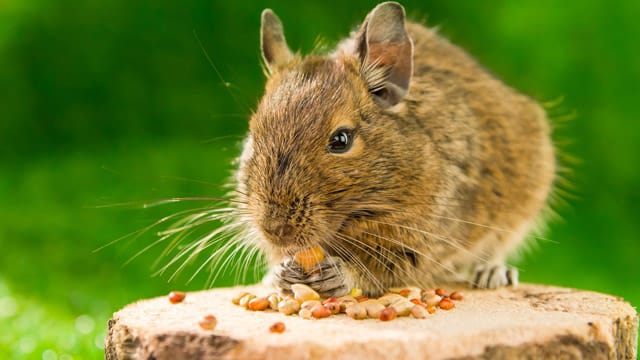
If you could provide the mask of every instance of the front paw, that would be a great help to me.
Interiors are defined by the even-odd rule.
[[[341,296],[347,294],[350,289],[344,270],[344,264],[342,259],[335,257],[327,257],[307,272],[298,263],[292,259],[288,259],[279,264],[274,270],[274,280],[276,286],[286,293],[291,293],[291,284],[305,284],[318,292],[321,297],[326,298],[336,296]]]

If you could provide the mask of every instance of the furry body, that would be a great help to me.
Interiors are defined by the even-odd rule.
[[[504,264],[506,256],[521,244],[544,208],[555,176],[555,159],[546,114],[536,102],[501,83],[464,52],[421,24],[405,22],[398,3],[383,3],[371,12],[360,30],[339,44],[332,54],[301,57],[288,52],[279,20],[263,16],[263,52],[270,75],[261,102],[252,118],[237,177],[238,198],[244,218],[258,238],[253,241],[269,255],[272,279],[285,291],[291,282],[306,282],[323,293],[335,295],[355,286],[370,294],[378,294],[390,287],[410,284],[426,287],[449,281],[467,281],[483,288],[509,284]],[[329,256],[312,276],[303,273],[289,259],[296,251],[319,244]],[[337,129],[353,129],[353,142],[348,153],[338,154],[327,152],[327,141]],[[411,58],[406,59],[408,45]]]

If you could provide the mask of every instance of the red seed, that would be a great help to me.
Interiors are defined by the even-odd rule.
[[[320,303],[318,303],[311,309],[311,313],[313,317],[318,319],[327,317],[331,315],[331,311],[325,307],[325,306]]]
[[[445,289],[441,288],[437,288],[435,291],[436,295],[443,296],[448,296],[447,291],[446,293]]]
[[[217,324],[217,318],[213,315],[209,314],[205,316],[198,323],[201,328],[205,330],[214,330]]]
[[[173,304],[176,304],[182,302],[185,298],[186,297],[186,293],[178,291],[171,291],[168,296],[169,301]]]
[[[359,302],[363,302],[369,300],[369,298],[365,296],[358,296],[360,297],[356,297],[356,300]]]
[[[331,297],[329,298],[328,298],[322,301],[322,304],[326,305],[326,304],[335,302],[336,304],[338,301],[339,300],[335,297]]]
[[[397,316],[397,310],[392,306],[387,306],[380,314],[379,320],[383,321],[387,321],[394,320]]]
[[[427,304],[426,304],[419,299],[411,299],[410,301],[416,305],[421,306],[425,308],[427,307]]]
[[[463,294],[457,291],[455,291],[451,293],[449,297],[453,300],[454,300],[458,301],[463,299]]]
[[[286,329],[285,324],[282,322],[277,322],[275,323],[269,327],[269,331],[272,333],[283,333]]]
[[[318,246],[313,246],[313,247],[300,251],[295,255],[295,260],[307,273],[313,269],[316,265],[324,259],[324,252],[322,248]]]
[[[438,304],[439,307],[444,310],[449,310],[454,308],[455,306],[454,302],[447,298],[443,298]]]
[[[328,309],[331,313],[332,314],[338,314],[340,311],[341,307],[339,303],[337,302],[329,302],[325,304],[324,303],[324,307]]]
[[[260,297],[262,298],[255,298],[250,301],[249,302],[247,307],[249,310],[258,311],[262,311],[268,308],[270,305],[268,298],[264,297]]]
[[[412,290],[404,288],[406,289],[404,289],[400,290],[399,295],[406,297],[412,292],[410,291]]]

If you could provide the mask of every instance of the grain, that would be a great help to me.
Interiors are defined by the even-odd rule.
[[[254,311],[262,311],[266,309],[270,306],[269,300],[265,297],[261,297],[259,298],[255,298],[249,301],[247,305],[247,309]]]
[[[213,315],[209,314],[204,316],[203,317],[198,323],[199,326],[204,330],[214,330],[217,324],[217,318]]]
[[[285,324],[282,322],[276,322],[269,327],[269,331],[272,333],[283,333],[286,329]]]
[[[311,313],[313,317],[318,319],[327,317],[331,315],[331,311],[325,307],[325,306],[318,302],[311,310]]]
[[[301,303],[308,300],[320,300],[320,297],[318,293],[310,287],[306,285],[302,284],[294,284],[290,286],[295,298]]]
[[[438,295],[434,294],[429,294],[422,300],[429,306],[433,306],[438,304],[442,299],[442,297]]]
[[[324,252],[321,247],[315,246],[310,248],[303,250],[297,253],[294,258],[297,263],[307,272],[311,271],[316,265],[324,259]]]
[[[380,313],[379,318],[382,321],[389,321],[394,320],[397,316],[397,312],[395,308],[391,306],[390,306],[386,308]]]
[[[371,299],[366,301],[359,303],[364,306],[366,310],[369,317],[373,318],[377,318],[379,317],[381,312],[385,309],[385,308],[386,307],[376,300]]]
[[[365,308],[365,307],[358,303],[354,303],[354,304],[346,308],[346,312],[345,310],[346,315],[356,320],[360,320],[368,318],[367,317],[367,312]]]
[[[455,306],[454,302],[451,300],[447,298],[443,298],[438,304],[438,308],[439,307],[444,310],[450,310],[454,308]]]
[[[463,294],[457,291],[455,291],[451,293],[449,297],[453,300],[459,301],[463,299]]]
[[[311,310],[307,309],[301,309],[298,313],[299,317],[305,319],[312,319],[312,314]]]
[[[171,291],[168,296],[168,299],[170,303],[175,304],[180,303],[185,299],[186,295],[186,293],[179,291]]]
[[[281,301],[278,305],[278,311],[286,315],[291,315],[298,312],[300,309],[300,303],[294,299],[288,298],[290,299],[285,299]]]
[[[412,309],[411,310],[411,315],[415,318],[419,319],[423,319],[427,317],[428,311],[423,307],[419,305],[414,305]]]

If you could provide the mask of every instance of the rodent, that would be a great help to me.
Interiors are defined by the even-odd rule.
[[[360,27],[328,54],[314,54],[303,57],[288,50],[280,19],[268,8],[262,13],[261,46],[267,78],[264,94],[252,116],[236,175],[237,215],[252,236],[246,239],[266,253],[271,268],[266,279],[285,292],[293,282],[306,283],[325,296],[339,296],[356,287],[368,295],[379,295],[391,286],[417,285],[426,288],[445,282],[464,281],[479,288],[493,288],[517,283],[517,270],[505,266],[505,258],[522,244],[525,237],[540,220],[555,179],[556,163],[549,122],[542,107],[529,97],[522,95],[495,78],[462,50],[422,24],[406,21],[403,6],[392,1],[379,4],[368,14]],[[291,258],[298,250],[319,245],[327,255],[313,273],[307,274]]]

